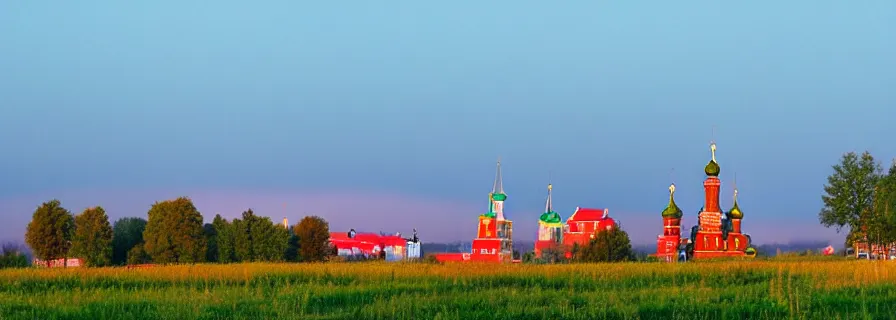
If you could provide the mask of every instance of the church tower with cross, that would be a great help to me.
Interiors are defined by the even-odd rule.
[[[443,253],[435,255],[436,259],[443,262],[452,261],[465,262],[470,261],[508,263],[513,262],[513,244],[512,240],[513,224],[508,218],[504,210],[504,203],[507,197],[503,189],[501,163],[499,158],[496,167],[496,174],[492,190],[488,195],[489,204],[487,212],[479,215],[477,233],[472,242],[472,249],[470,253]]]
[[[538,222],[538,232],[536,241],[534,245],[535,256],[538,258],[542,257],[542,253],[546,250],[557,249],[561,249],[562,244],[563,228],[564,225],[560,214],[553,210],[552,201],[552,184],[548,184],[547,189],[548,192],[544,212],[540,216]]]
[[[733,206],[728,212],[722,212],[719,199],[721,183],[719,177],[721,169],[716,157],[717,146],[714,141],[710,143],[711,159],[704,169],[706,177],[703,183],[705,198],[703,207],[699,213],[697,219],[698,224],[692,227],[689,239],[681,237],[681,226],[682,211],[676,204],[674,200],[675,184],[669,186],[669,203],[662,213],[664,224],[663,234],[658,236],[656,257],[668,262],[672,262],[687,259],[697,259],[723,257],[750,257],[755,256],[756,250],[750,247],[751,240],[749,235],[742,233],[741,224],[743,213],[739,207],[737,200],[738,191],[735,184]]]
[[[507,197],[503,189],[503,182],[500,158],[496,165],[496,173],[492,190],[489,194],[489,211],[480,215],[477,233],[477,237],[472,241],[472,251],[470,256],[470,260],[477,261],[500,262],[511,262],[513,253],[512,244],[512,221],[508,219],[504,211],[504,203]]]

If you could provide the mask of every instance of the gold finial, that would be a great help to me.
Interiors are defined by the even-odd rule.
[[[671,184],[669,188],[670,194],[670,196],[674,194],[675,190],[675,185],[673,184]]]
[[[552,184],[548,184],[548,187],[547,187],[549,191],[552,190]]]
[[[710,146],[712,155],[712,161],[716,161],[715,153],[716,151],[716,146],[715,142],[712,142]]]

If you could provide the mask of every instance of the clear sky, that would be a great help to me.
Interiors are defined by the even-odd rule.
[[[550,175],[554,184],[554,206],[566,219],[577,206],[608,208],[637,243],[650,244],[662,230],[660,213],[667,203],[668,184],[677,183],[677,203],[685,210],[684,225],[692,225],[703,200],[702,180],[714,124],[723,184],[722,206],[729,207],[735,171],[746,231],[759,243],[822,239],[841,245],[843,236],[818,224],[822,185],[843,152],[869,150],[887,166],[896,154],[896,2],[889,0],[847,1],[564,1],[356,1],[163,1],[126,1],[4,1],[0,11],[0,239],[20,241],[33,210],[42,202],[56,197],[73,212],[102,204],[112,218],[144,216],[152,202],[183,195],[192,197],[208,222],[217,213],[233,218],[249,207],[278,221],[287,215],[294,224],[304,214],[318,214],[330,221],[332,230],[409,231],[416,226],[424,241],[469,240],[474,236],[477,215],[486,211],[497,157],[503,160],[508,217],[515,221],[515,238],[532,241]]]

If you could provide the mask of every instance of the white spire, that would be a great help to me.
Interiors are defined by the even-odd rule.
[[[547,190],[548,188],[548,194],[546,202],[546,206],[545,213],[553,212],[552,211],[552,184],[548,184]]]
[[[500,156],[497,161],[496,170],[496,174],[492,192],[494,194],[504,194],[503,187],[501,169],[501,167]]]

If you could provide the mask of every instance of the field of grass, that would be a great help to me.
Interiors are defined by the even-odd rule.
[[[187,265],[137,269],[114,268],[53,270],[41,269],[0,270],[0,319],[225,319],[265,319],[276,318],[299,319],[745,319],[787,318],[806,319],[896,319],[896,263],[883,261],[729,261],[677,264],[641,263],[546,265],[405,264],[385,263]]]

